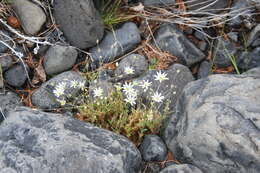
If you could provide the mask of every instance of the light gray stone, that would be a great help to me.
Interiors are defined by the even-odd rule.
[[[196,167],[192,165],[188,164],[181,164],[179,165],[175,164],[177,165],[172,165],[165,168],[161,171],[158,173],[204,173]]]
[[[246,46],[248,47],[250,46],[255,47],[260,46],[260,24],[257,25],[257,26],[252,29],[252,30],[249,34],[246,42]]]
[[[59,114],[47,113],[36,110],[32,110],[28,108],[17,108],[15,111],[11,112],[9,117],[0,125],[0,170],[11,170],[8,172],[25,173],[137,173],[140,167],[141,157],[139,152],[135,146],[126,138],[122,136],[106,130],[99,128],[87,123]]]
[[[45,22],[46,20],[46,16],[43,10],[39,6],[28,0],[12,0],[12,5],[21,22],[21,24],[24,30],[27,34],[34,35],[38,33]]]
[[[172,115],[164,132],[164,140],[176,159],[183,163],[188,162],[196,166],[204,172],[218,173],[222,173],[226,172],[231,173],[256,173],[260,172],[260,154],[258,149],[260,146],[260,94],[260,79],[255,76],[239,75],[212,75],[207,78],[195,81],[190,83],[185,87],[176,107],[175,113]]]
[[[46,72],[46,74],[51,75],[53,75],[70,69],[71,68],[72,68],[76,61],[77,57],[78,54],[76,49],[72,47],[68,46],[64,46],[56,45],[49,48],[44,57],[44,68]]]
[[[65,36],[70,44],[79,48],[83,49],[91,47],[97,44],[97,41],[102,39],[104,31],[104,27],[102,23],[101,18],[98,12],[95,8],[92,0],[79,0],[75,1],[69,0],[54,0],[54,16],[58,25],[63,32]]]
[[[248,51],[246,51],[241,53],[242,54],[238,57],[237,61],[238,67],[244,70],[248,70],[253,68],[258,67],[260,66],[260,47],[257,47],[251,51],[246,52]]]
[[[125,23],[118,29],[113,32],[110,32],[106,34],[101,42],[95,47],[90,49],[89,51],[93,61],[91,65],[92,68],[94,69],[98,67],[102,64],[104,63],[108,63],[116,59],[116,57],[123,55],[128,52],[134,49],[141,40],[140,32],[139,31],[135,23],[130,22],[126,22],[128,23]]]

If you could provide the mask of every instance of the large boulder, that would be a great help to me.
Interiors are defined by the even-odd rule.
[[[176,112],[172,115],[168,124],[164,132],[164,138],[169,148],[174,154],[177,160],[186,163],[190,163],[196,166],[205,172],[216,173],[260,173],[260,150],[259,152],[260,142],[260,79],[255,76],[243,75],[211,75],[210,77],[189,83],[185,88],[180,98],[176,107]]]
[[[69,0],[54,0],[54,16],[58,25],[70,43],[72,45],[82,49],[88,48],[94,46],[97,42],[101,40],[103,36],[104,29],[101,18],[98,12],[95,8],[92,0],[79,0],[75,1]]]
[[[6,172],[15,173],[101,173],[134,173],[138,172],[140,166],[141,158],[140,154],[136,147],[124,137],[111,132],[74,119],[70,117],[63,116],[59,114],[46,113],[36,110],[32,110],[28,108],[20,108],[10,113],[10,116],[0,125],[0,170],[6,170]]]

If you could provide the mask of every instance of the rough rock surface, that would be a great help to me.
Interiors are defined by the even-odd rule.
[[[28,0],[12,0],[12,5],[21,22],[21,24],[23,28],[26,33],[32,35],[37,34],[40,30],[42,26],[45,22],[46,20],[46,16],[43,10],[39,6]]]
[[[164,106],[168,104],[169,104],[170,111],[175,105],[175,104],[183,89],[186,84],[194,80],[194,79],[191,72],[190,71],[187,67],[180,64],[175,64],[168,68],[168,70],[162,71],[154,70],[150,70],[146,73],[132,82],[141,84],[145,81],[151,82],[151,85],[148,90],[147,90],[143,88],[138,85],[136,87],[138,94],[142,100],[147,103],[151,101],[152,100],[151,96],[157,91],[162,95],[165,97],[163,101],[165,103],[159,105],[160,110],[163,110]],[[155,75],[159,72],[168,74],[167,75],[168,80],[162,81],[161,83],[157,80],[155,80]]]
[[[12,86],[16,87],[20,87],[24,84],[27,79],[26,70],[25,72],[25,67],[21,64],[17,64],[13,66],[4,73],[4,77],[7,83]],[[26,69],[29,74],[29,69],[26,65]]]
[[[205,56],[202,51],[197,48],[194,44],[190,42],[182,32],[174,25],[163,25],[156,31],[155,35],[155,39],[156,43],[154,44],[157,44],[161,50],[166,51],[177,57],[189,66],[190,66],[202,60]]]
[[[68,46],[64,46],[56,45],[49,48],[44,57],[44,68],[46,72],[47,73],[45,74],[52,75],[68,70],[68,69],[72,68],[76,61],[78,53],[77,52],[75,48]]]
[[[0,170],[10,170],[15,173],[88,173],[134,173],[138,172],[141,159],[140,153],[133,144],[124,137],[103,129],[95,127],[90,124],[76,120],[70,117],[63,116],[59,114],[45,113],[40,111],[32,110],[28,108],[20,108],[10,113],[10,116],[0,125]]]
[[[142,56],[138,54],[132,54],[126,57],[121,61],[120,62],[116,70],[115,71],[116,80],[128,80],[139,76],[145,72],[147,69],[148,71],[148,62],[145,57]],[[126,68],[129,68],[133,69],[133,73],[127,73]]]
[[[143,140],[139,148],[140,151],[142,156],[143,160],[148,162],[153,161],[164,161],[167,155],[167,150],[166,146],[160,137],[155,135],[146,135]]]
[[[9,33],[3,30],[0,30],[0,41],[1,41],[9,45],[9,46],[13,46],[13,44],[11,40],[10,42],[10,37],[11,37]],[[4,45],[4,44],[0,42],[0,53],[6,53],[4,52],[8,50],[8,47]]]
[[[260,24],[258,24],[250,33],[248,36],[247,42],[246,43],[248,47],[250,46],[255,47],[260,46]]]
[[[0,65],[3,71],[7,70],[10,66],[11,68],[12,62],[12,57],[9,55],[4,55],[0,56]]]
[[[32,98],[32,103],[36,106],[42,109],[50,109],[57,108],[61,106],[61,104],[58,100],[65,100],[70,99],[76,96],[78,92],[82,89],[82,87],[79,83],[84,84],[85,80],[82,76],[75,72],[71,71],[67,71],[60,74],[54,77],[48,81],[42,84],[40,88],[39,88],[33,93]],[[60,87],[64,88],[63,93],[59,95],[55,95],[55,89]]]
[[[102,39],[104,31],[104,28],[102,23],[101,18],[98,12],[95,8],[92,0],[79,0],[75,1],[69,0],[54,0],[54,16],[58,25],[59,25],[61,30],[63,31],[65,36],[71,45],[75,46],[82,49],[88,48],[96,45],[97,41]]]
[[[210,63],[207,61],[203,61],[200,65],[197,76],[198,79],[203,78],[209,76],[212,72],[212,68],[211,70],[212,66],[211,68],[211,63]]]
[[[141,40],[140,34],[138,29],[135,23],[130,22],[126,22],[128,23],[123,24],[123,26],[113,32],[111,32],[107,33],[101,42],[95,47],[90,49],[89,51],[93,60],[93,62],[91,65],[92,69],[97,67],[101,64],[106,63],[113,61],[117,57],[122,55],[134,49],[135,47]]]
[[[204,173],[196,167],[192,165],[188,164],[183,164],[179,165],[175,164],[177,165],[172,165],[165,168],[161,171],[158,173]]]
[[[176,113],[171,118],[164,132],[164,138],[169,149],[173,152],[176,159],[182,162],[190,163],[196,166],[204,172],[219,173],[256,173],[260,172],[260,153],[259,149],[260,145],[260,93],[260,79],[254,76],[240,75],[211,75],[210,77],[192,82],[185,87],[176,107]]]
[[[260,66],[260,47],[258,47],[249,52],[244,52],[238,57],[237,61],[238,67],[244,70],[248,70],[253,68],[258,67]]]
[[[174,5],[175,4],[175,0],[141,0],[141,2],[142,2],[144,6],[161,6]]]
[[[16,108],[14,107],[21,106],[22,104],[21,100],[15,93],[8,91],[1,93],[0,96],[0,124],[7,116],[8,118],[8,112],[13,110],[14,109]]]

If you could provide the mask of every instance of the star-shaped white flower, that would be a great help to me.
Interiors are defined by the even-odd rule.
[[[162,102],[165,97],[159,93],[157,92],[155,92],[152,97],[152,99],[153,101],[158,103]]]
[[[78,81],[74,80],[72,80],[71,83],[71,87],[75,88],[79,87],[79,85]]]
[[[82,89],[86,88],[85,87],[85,82],[78,82],[78,87]]]
[[[134,69],[132,67],[127,66],[127,68],[126,66],[124,70],[125,74],[134,74]]]
[[[135,96],[128,95],[124,100],[132,106],[134,106],[136,103],[137,97]]]
[[[167,75],[166,73],[162,73],[160,70],[159,72],[157,72],[155,76],[155,80],[158,80],[160,83],[165,80],[168,80]]]
[[[62,82],[58,84],[55,88],[53,92],[56,97],[59,97],[64,94],[65,89],[66,85],[66,83]]]
[[[136,90],[134,89],[134,85],[131,83],[125,83],[123,86],[123,91],[126,95],[131,96],[136,96],[137,94]]]
[[[100,99],[103,95],[103,89],[100,87],[96,88],[95,88],[93,92],[94,96],[95,97],[99,97]]]
[[[140,85],[142,88],[143,90],[144,88],[145,93],[147,91],[152,84],[152,83],[147,80],[143,80],[145,81],[142,81]]]

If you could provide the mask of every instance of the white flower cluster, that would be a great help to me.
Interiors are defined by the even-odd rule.
[[[78,88],[83,90],[85,87],[85,83],[84,81],[80,82],[76,81],[77,80],[72,80],[72,81],[68,83],[64,82],[58,83],[55,87],[53,91],[53,93],[57,98],[57,100],[61,105],[65,105],[66,103],[66,97],[65,92],[66,88],[70,88],[68,87],[74,88]],[[70,86],[65,86],[68,85]]]

